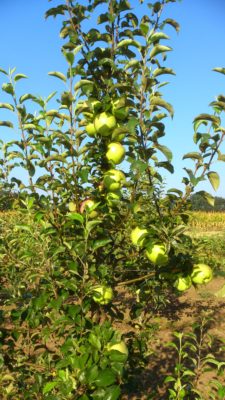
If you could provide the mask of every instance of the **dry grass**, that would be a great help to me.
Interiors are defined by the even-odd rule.
[[[190,230],[195,233],[200,235],[203,233],[208,236],[208,235],[212,235],[225,234],[225,213],[221,212],[212,212],[194,211],[196,212],[191,212],[191,217],[189,223]]]

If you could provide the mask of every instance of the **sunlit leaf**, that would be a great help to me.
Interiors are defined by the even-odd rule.
[[[151,51],[149,56],[150,58],[151,59],[157,55],[161,53],[164,53],[168,51],[171,51],[172,49],[171,47],[160,45],[155,45]]]
[[[0,103],[0,108],[4,108],[10,110],[10,111],[14,111],[14,106],[8,103]]]
[[[13,124],[9,121],[0,121],[0,126],[11,128],[13,128]]]
[[[168,24],[171,25],[178,33],[180,29],[180,27],[179,23],[176,23],[178,22],[170,18],[165,19],[163,22],[163,26],[164,24]]]
[[[188,158],[193,159],[201,160],[202,158],[201,154],[197,152],[188,152],[190,153],[186,153],[183,157],[183,159],[190,159]]]
[[[168,160],[169,161],[171,161],[173,156],[171,151],[167,146],[163,145],[155,144],[154,147],[161,151],[165,156]]]
[[[198,194],[202,196],[207,202],[207,203],[213,207],[215,202],[215,198],[209,193],[205,191],[200,191],[195,193]]]
[[[56,77],[61,80],[65,82],[67,81],[67,80],[66,76],[62,73],[57,71],[52,71],[47,74],[54,77]]]
[[[14,77],[15,82],[19,81],[20,79],[24,79],[28,78],[26,75],[22,74],[16,74]]]
[[[212,186],[215,191],[219,188],[220,182],[220,178],[217,172],[212,171],[207,173],[208,178]]]
[[[160,68],[158,68],[153,71],[153,76],[156,77],[164,74],[168,74],[175,75],[175,71],[174,73],[173,69],[164,67]]]
[[[155,97],[151,97],[150,102],[150,107],[154,106],[161,107],[165,108],[170,114],[172,118],[174,114],[174,111],[172,105],[160,97],[159,97],[153,96]]]
[[[215,67],[217,68],[213,68],[213,71],[218,72],[225,75],[225,68],[219,67]]]

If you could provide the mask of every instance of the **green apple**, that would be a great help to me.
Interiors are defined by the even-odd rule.
[[[68,203],[68,208],[70,212],[76,212],[77,208],[76,203],[75,203],[71,201],[71,202]]]
[[[125,156],[125,148],[119,143],[115,142],[111,142],[108,146],[108,151],[107,149],[106,157],[107,159],[115,164],[120,164],[123,160]]]
[[[123,121],[124,120],[128,117],[129,113],[129,107],[126,107],[126,98],[124,97],[120,97],[122,98],[117,99],[112,102],[112,114],[118,119]]]
[[[93,137],[95,137],[97,133],[97,131],[96,131],[94,123],[89,122],[91,123],[87,124],[85,128],[88,135],[88,136]]]
[[[111,287],[103,286],[98,286],[94,288],[93,289],[93,300],[97,303],[98,303],[102,305],[106,305],[110,303],[113,298],[113,291]]]
[[[168,256],[166,253],[166,249],[164,245],[160,245],[151,243],[147,243],[146,246],[146,255],[150,261],[156,265],[163,265],[167,264],[168,260]]]
[[[183,291],[187,290],[191,287],[192,283],[191,277],[189,276],[178,276],[173,286],[179,291]]]
[[[95,117],[94,122],[95,128],[98,134],[99,134],[102,136],[108,136],[110,135],[112,130],[116,127],[116,121],[115,117],[111,114],[107,112],[102,112]]]
[[[93,208],[96,204],[97,203],[93,200],[91,199],[87,199],[83,201],[80,206],[80,212],[81,214],[85,212],[85,211],[89,213],[89,217],[92,218],[93,218],[97,217],[98,213],[96,210],[92,210],[91,212],[92,206]]]
[[[120,191],[119,190],[115,192],[108,192],[106,196],[106,200],[109,207],[112,207],[118,205],[118,204],[120,200],[122,195]]]
[[[111,345],[108,346],[108,351],[117,351],[127,356],[128,356],[128,349],[125,343],[126,342],[121,341],[121,342]]]
[[[192,282],[196,284],[203,284],[207,283],[212,280],[213,274],[212,270],[208,265],[204,264],[199,263],[201,264],[196,264],[193,266],[193,270],[191,276]]]
[[[132,243],[136,246],[138,246],[142,247],[146,238],[146,234],[148,233],[147,229],[143,228],[136,227],[131,231],[131,235],[130,235]]]
[[[120,189],[125,181],[125,176],[123,172],[119,170],[113,169],[109,169],[105,174],[103,179],[104,185],[107,190],[111,192],[114,192]]]

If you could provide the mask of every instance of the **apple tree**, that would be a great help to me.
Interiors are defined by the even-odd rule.
[[[46,18],[61,16],[62,53],[67,66],[64,72],[49,71],[50,78],[59,80],[62,85],[61,93],[54,92],[43,98],[30,93],[17,96],[17,86],[27,76],[15,70],[0,69],[4,81],[2,85],[4,99],[0,106],[8,113],[13,113],[12,120],[0,121],[1,129],[16,129],[15,139],[1,145],[1,187],[9,187],[18,194],[16,222],[1,240],[1,259],[4,264],[4,296],[2,320],[1,348],[8,354],[0,356],[0,361],[4,372],[0,385],[4,399],[115,399],[120,397],[124,369],[132,343],[115,327],[114,322],[123,321],[122,304],[118,295],[130,290],[136,297],[131,312],[134,318],[140,316],[148,302],[154,302],[154,288],[160,288],[161,292],[174,286],[178,291],[187,289],[192,283],[193,266],[199,261],[190,237],[185,234],[189,205],[188,200],[198,183],[207,177],[216,190],[219,183],[219,175],[210,169],[215,156],[222,160],[224,156],[219,150],[224,138],[224,130],[221,126],[220,114],[224,110],[225,98],[221,95],[212,104],[213,114],[200,114],[194,121],[195,143],[199,145],[199,152],[188,153],[184,157],[194,161],[194,169],[186,169],[187,175],[184,179],[185,190],[171,189],[166,192],[163,188],[163,169],[173,173],[172,152],[162,143],[166,132],[165,119],[174,115],[173,107],[163,97],[164,75],[174,75],[174,71],[166,64],[167,55],[172,49],[168,44],[170,29],[179,30],[179,25],[173,18],[164,18],[164,9],[176,0],[162,0],[147,4],[142,0],[131,5],[127,0],[92,0],[80,1],[66,0],[63,4],[50,8],[46,13]],[[24,179],[20,180],[17,175],[18,167],[24,171]],[[200,133],[199,126],[206,127],[208,133]],[[212,197],[203,191],[204,196],[212,203]],[[134,12],[138,2],[140,17]],[[209,278],[212,272],[206,268]]]

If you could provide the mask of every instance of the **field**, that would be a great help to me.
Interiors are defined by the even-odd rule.
[[[207,262],[214,270],[214,279],[208,285],[197,288],[192,287],[182,295],[178,296],[166,289],[164,293],[158,291],[158,295],[153,296],[153,302],[148,304],[143,312],[133,321],[132,308],[134,304],[139,301],[138,294],[122,288],[118,288],[114,303],[114,312],[124,316],[121,323],[121,318],[114,318],[114,327],[120,331],[126,339],[132,359],[127,366],[126,373],[126,382],[122,386],[121,400],[167,400],[174,397],[169,397],[169,391],[191,379],[196,391],[201,397],[188,397],[188,399],[221,400],[225,398],[225,388],[223,363],[225,359],[225,293],[220,292],[225,282],[225,215],[221,213],[208,213],[196,212],[191,215],[188,233],[198,245],[202,262]],[[33,240],[24,228],[27,249],[21,261],[21,265],[28,260],[32,265],[33,271],[37,281],[44,272],[45,263],[43,259],[39,259],[37,264],[36,254],[42,254],[44,246],[48,247],[50,243],[38,243],[38,232],[32,232]],[[14,224],[21,225],[25,220],[24,215],[13,212],[1,213],[1,241],[4,235],[8,237],[8,243],[12,250],[11,266],[16,253],[20,253],[21,249],[15,248],[15,239],[10,238],[10,230],[17,230]],[[1,279],[1,286],[0,313],[13,313],[14,305],[4,306],[4,297],[7,291],[15,295],[15,288],[7,287],[10,281],[6,282],[3,273]],[[32,351],[30,360],[23,343],[17,340],[15,345],[26,354],[26,368],[29,360],[32,369]],[[9,388],[12,384],[9,374],[0,384],[0,388],[7,384]],[[52,353],[57,345],[49,340],[48,348]],[[30,279],[29,275],[22,279],[19,275],[21,271],[17,268],[18,278],[22,280],[24,285],[26,279]],[[3,331],[11,329],[5,322],[2,326]],[[12,281],[17,282],[14,275],[16,271],[11,270]],[[40,343],[37,351],[44,351]],[[40,277],[35,271],[38,265]],[[35,335],[35,328],[29,333]],[[8,343],[2,347],[7,349]],[[100,318],[104,320],[104,313]]]
[[[189,224],[191,233],[195,235],[202,236],[211,236],[215,234],[220,236],[225,235],[225,213],[221,212],[208,212],[196,211],[191,213],[190,223]]]

